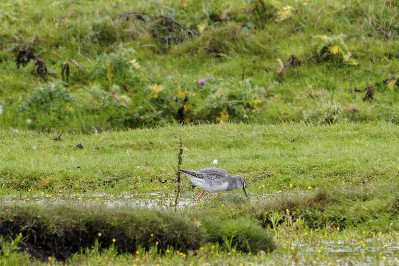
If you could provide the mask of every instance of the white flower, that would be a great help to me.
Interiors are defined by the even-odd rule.
[[[218,164],[218,160],[216,159],[214,160],[213,161],[214,166],[215,165]]]

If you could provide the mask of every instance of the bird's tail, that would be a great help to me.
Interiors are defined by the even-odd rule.
[[[180,170],[178,171],[189,177],[194,177],[201,178],[197,175],[198,174],[192,171]]]

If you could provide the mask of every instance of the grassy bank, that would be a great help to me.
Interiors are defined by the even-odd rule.
[[[0,126],[25,129],[50,130],[56,128],[82,131],[135,128],[169,124],[178,122],[191,124],[205,121],[216,122],[228,120],[255,123],[305,122],[312,124],[328,124],[340,121],[398,121],[397,101],[399,56],[399,25],[396,1],[337,1],[330,3],[323,1],[198,1],[188,0],[178,6],[172,1],[132,2],[100,0],[93,4],[85,1],[78,3],[54,1],[49,5],[44,1],[28,1],[6,0],[1,10],[2,28],[0,32],[0,79],[3,85],[0,91],[0,104],[3,111],[0,117]],[[366,98],[366,91],[359,92],[370,85],[374,86]]]
[[[249,220],[212,217],[204,213],[164,211],[141,208],[108,208],[103,205],[80,205],[60,204],[40,205],[36,204],[12,205],[6,204],[1,207],[0,235],[14,238],[21,234],[23,238],[22,249],[26,249],[37,258],[45,260],[52,256],[58,260],[66,260],[74,253],[78,252],[83,248],[92,247],[96,244],[102,249],[112,246],[120,252],[129,252],[134,254],[139,249],[149,250],[156,247],[161,254],[171,250],[186,253],[190,250],[198,250],[209,243],[217,244],[223,249],[233,248],[239,251],[256,253],[260,251],[269,252],[276,247],[269,235],[257,224]]]

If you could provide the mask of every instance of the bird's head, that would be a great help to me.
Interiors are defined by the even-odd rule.
[[[245,181],[243,177],[239,175],[235,175],[237,176],[233,176],[236,180],[237,184],[237,188],[241,188],[243,191],[246,197],[248,197],[248,196],[245,189],[246,185]]]

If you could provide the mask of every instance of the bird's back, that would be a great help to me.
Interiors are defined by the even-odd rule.
[[[231,177],[229,173],[225,170],[218,168],[207,168],[202,170],[193,171],[179,170],[188,177],[189,177],[192,182],[200,188],[208,191],[215,192],[223,191],[229,188],[229,184],[232,182]]]

